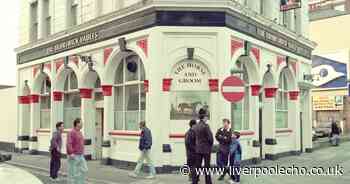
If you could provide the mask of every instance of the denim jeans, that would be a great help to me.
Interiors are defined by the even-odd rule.
[[[85,182],[85,176],[88,170],[87,164],[85,159],[84,156],[85,155],[75,155],[73,158],[69,157],[68,160],[68,184],[84,184]]]
[[[59,152],[55,149],[51,151],[50,169],[50,177],[55,179],[56,178],[58,177],[58,173],[61,166],[61,153]]]
[[[134,171],[135,173],[135,174],[139,175],[141,172],[142,167],[145,160],[146,160],[150,168],[150,174],[154,176],[156,173],[156,171],[152,160],[150,156],[150,150],[143,150],[145,151],[141,151],[140,154],[139,158],[137,162],[137,164]]]

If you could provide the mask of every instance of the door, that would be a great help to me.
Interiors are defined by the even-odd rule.
[[[101,108],[97,108],[99,109],[96,109],[96,118],[95,141],[95,159],[101,159],[102,157],[102,149],[103,131],[103,111],[105,111]]]

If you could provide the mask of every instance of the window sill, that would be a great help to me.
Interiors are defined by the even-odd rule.
[[[280,129],[276,129],[276,133],[291,133],[294,131],[292,129],[286,128],[278,128]]]
[[[109,132],[109,135],[113,136],[117,136],[132,137],[138,137],[142,134],[141,133],[140,131],[113,131]]]

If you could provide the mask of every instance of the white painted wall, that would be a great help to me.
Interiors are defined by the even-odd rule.
[[[6,142],[15,143],[17,138],[17,96],[16,89],[17,88],[13,87],[12,88],[2,89],[0,89],[0,121],[1,125],[0,132],[0,142]]]

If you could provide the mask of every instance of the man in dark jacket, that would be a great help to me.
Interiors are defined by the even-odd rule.
[[[62,139],[62,134],[64,129],[64,125],[63,122],[58,122],[56,125],[56,130],[53,134],[50,144],[50,146],[49,151],[51,156],[50,167],[50,179],[54,181],[57,181],[58,173],[61,166],[61,157]]]
[[[340,139],[341,129],[340,127],[336,121],[333,121],[331,127],[331,133],[330,138],[331,136],[331,142],[333,146],[339,146]]]
[[[229,153],[229,149],[231,142],[232,132],[230,128],[230,121],[227,119],[223,119],[223,127],[219,129],[218,130],[215,136],[216,139],[219,143],[219,150],[217,154],[217,166],[220,168],[224,168],[227,166],[228,162]],[[218,179],[219,180],[223,180],[225,175],[221,175]]]
[[[189,123],[190,128],[189,129],[186,133],[185,136],[185,143],[186,151],[187,161],[187,165],[191,170],[190,175],[189,173],[189,178],[190,182],[192,180],[192,176],[191,173],[193,172],[193,168],[195,165],[195,134],[193,130],[193,126],[196,124],[196,120],[191,120]]]
[[[210,159],[213,143],[213,135],[208,124],[206,124],[207,114],[206,110],[200,108],[199,113],[199,123],[194,126],[193,129],[195,133],[196,142],[195,146],[196,156],[196,164],[195,169],[201,168],[202,162],[204,159],[204,168],[210,169]],[[195,171],[192,176],[192,184],[198,184],[199,175]],[[211,176],[208,172],[205,176],[205,183],[208,184],[212,184]]]
[[[150,175],[145,178],[150,179],[154,179],[156,174],[156,171],[152,160],[150,156],[150,152],[152,144],[152,136],[151,132],[146,126],[146,125],[145,121],[141,121],[139,125],[141,132],[139,143],[140,156],[137,162],[137,164],[133,173],[130,174],[131,177],[138,177],[140,174],[141,170],[144,160],[146,160],[150,168]]]

